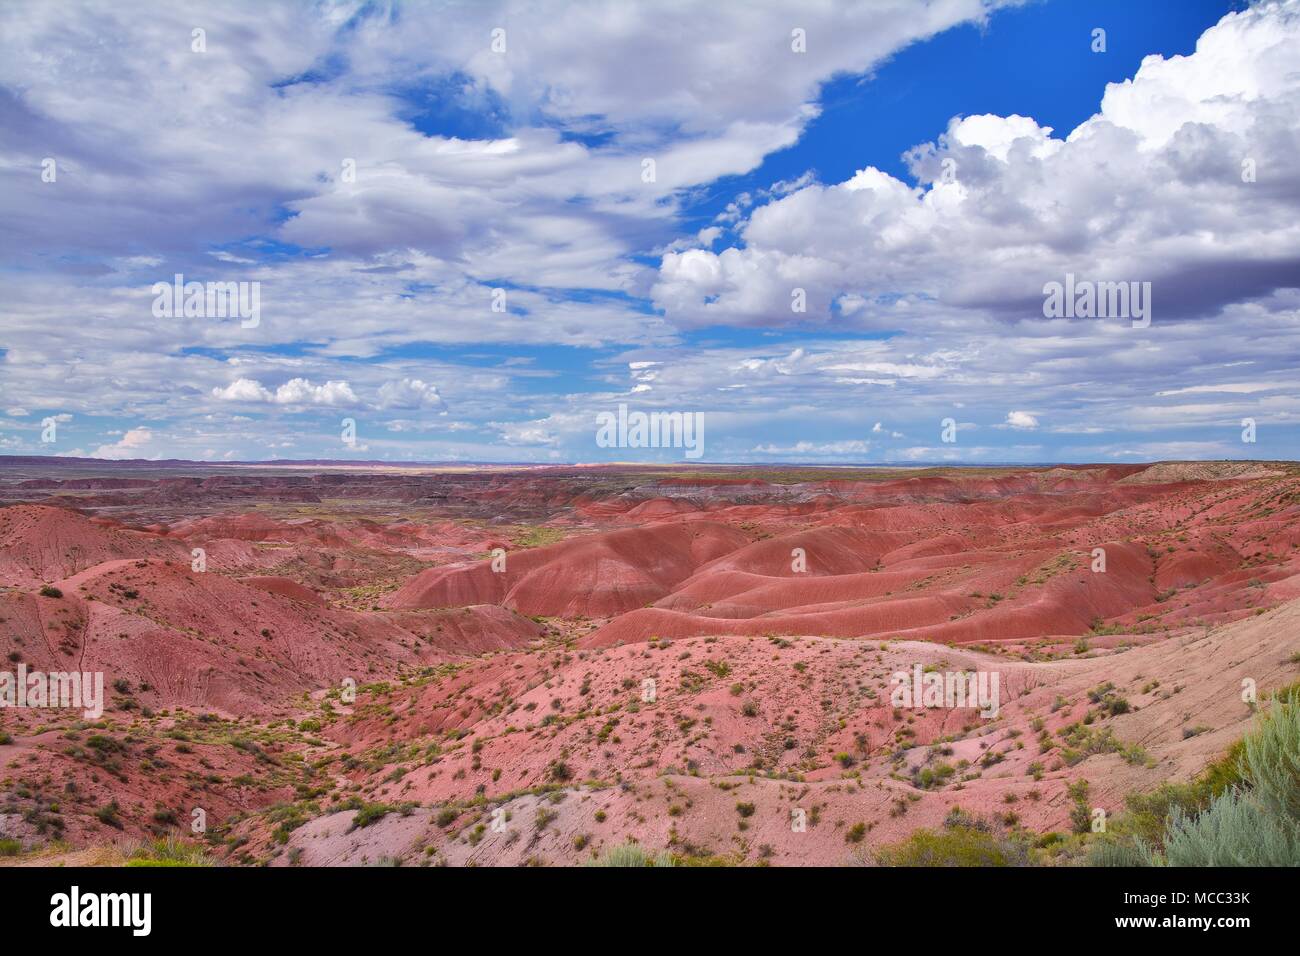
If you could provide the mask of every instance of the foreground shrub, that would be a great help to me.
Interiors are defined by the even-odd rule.
[[[636,844],[628,843],[608,849],[598,858],[585,862],[583,866],[612,867],[673,867],[675,863],[670,853],[664,852],[653,854]]]
[[[165,839],[155,840],[137,847],[130,853],[125,865],[129,867],[205,867],[214,865],[202,847],[179,840],[172,836]]]
[[[1175,809],[1169,822],[1164,841],[1164,863],[1171,866],[1300,866],[1300,828],[1292,821],[1276,816],[1256,800],[1233,789],[1216,798],[1207,810],[1193,817]],[[1152,853],[1151,864],[1158,865],[1161,861]]]
[[[930,867],[999,867],[1027,865],[1029,857],[1027,844],[1018,836],[999,833],[992,825],[954,810],[940,831],[924,828],[915,831],[906,841],[878,850],[876,858],[882,866]]]
[[[1107,867],[1139,867],[1151,865],[1143,845],[1130,838],[1104,838],[1094,841],[1088,848],[1087,864],[1092,866]]]
[[[1129,798],[1129,812],[1116,821],[1119,834],[1096,841],[1089,848],[1088,863],[1099,866],[1300,866],[1300,693],[1293,691],[1274,701],[1243,740],[1224,759],[1212,765],[1189,785],[1166,785],[1149,795]]]
[[[1252,786],[1252,797],[1271,815],[1300,825],[1300,692],[1293,692],[1285,701],[1275,702],[1265,714],[1258,728],[1245,738],[1242,772]]]

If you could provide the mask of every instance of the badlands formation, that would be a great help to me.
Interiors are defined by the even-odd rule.
[[[1208,463],[1003,469],[768,469],[701,466],[436,469],[65,463],[7,459],[0,470],[0,671],[103,673],[103,715],[51,708],[0,708],[0,835],[16,863],[111,861],[140,841],[170,835],[197,842],[212,861],[229,865],[575,865],[630,841],[685,861],[786,865],[873,862],[877,851],[958,814],[1034,835],[1044,847],[1076,828],[1079,808],[1121,812],[1127,796],[1193,777],[1244,735],[1253,713],[1244,686],[1262,699],[1300,679],[1300,470],[1291,464]],[[996,675],[998,708],[896,705],[897,673]]]

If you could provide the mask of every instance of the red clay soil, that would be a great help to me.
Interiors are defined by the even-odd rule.
[[[749,539],[740,531],[715,522],[685,522],[619,530],[573,538],[550,546],[504,555],[504,570],[494,570],[494,560],[436,568],[421,573],[383,602],[384,607],[399,609],[497,603],[525,614],[564,617],[614,615],[659,599],[703,564],[742,545]]]

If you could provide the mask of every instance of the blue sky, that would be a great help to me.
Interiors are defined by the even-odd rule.
[[[0,263],[9,293],[0,305],[0,453],[234,460],[285,458],[520,461],[683,460],[682,448],[599,448],[595,416],[618,407],[702,415],[706,460],[743,462],[1130,461],[1170,458],[1296,458],[1298,277],[1300,6],[1283,3],[881,1],[872,3],[731,5],[702,13],[692,4],[222,4],[192,12],[85,2],[76,18],[33,2],[0,9],[0,133],[4,146]],[[1044,313],[1044,289],[1066,278],[1149,291],[1149,322],[1129,314],[1059,318]],[[246,283],[257,290],[257,317],[157,314],[155,283]]]

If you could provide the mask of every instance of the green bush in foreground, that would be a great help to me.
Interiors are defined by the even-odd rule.
[[[1273,816],[1300,825],[1300,691],[1294,691],[1283,701],[1275,701],[1263,717],[1257,730],[1246,737],[1244,743],[1243,773],[1253,787],[1252,795],[1264,810]]]
[[[200,846],[184,842],[173,837],[155,840],[137,847],[130,853],[125,865],[129,867],[205,867],[213,865],[205,850]]]
[[[1015,838],[998,834],[967,822],[946,824],[942,830],[918,829],[904,842],[878,850],[877,861],[884,866],[913,867],[996,867],[1023,866],[1028,863],[1028,848]]]
[[[1273,815],[1250,796],[1233,789],[1218,797],[1205,812],[1192,817],[1175,810],[1168,825],[1164,842],[1164,863],[1171,866],[1300,866],[1300,828],[1293,822]],[[1152,851],[1150,865],[1159,865],[1162,861]]]
[[[675,863],[671,854],[664,852],[653,854],[636,844],[628,843],[608,849],[598,858],[585,862],[583,866],[612,867],[673,867]]]
[[[1255,726],[1224,760],[1212,765],[1190,785],[1168,785],[1147,796],[1129,799],[1129,812],[1116,820],[1118,832],[1094,842],[1089,849],[1088,864],[1099,866],[1300,866],[1300,692],[1292,690],[1262,713]]]

